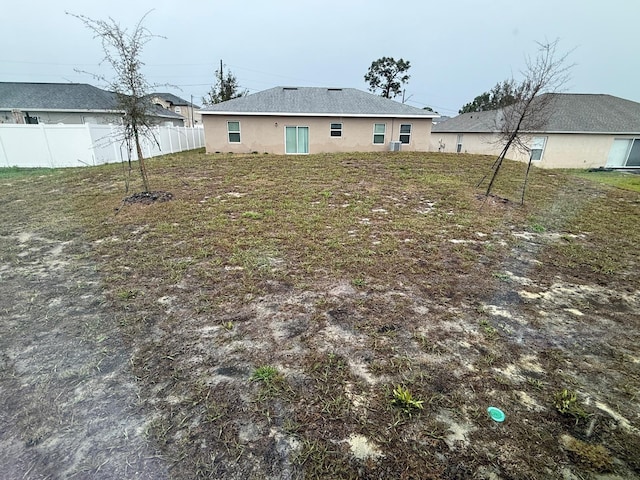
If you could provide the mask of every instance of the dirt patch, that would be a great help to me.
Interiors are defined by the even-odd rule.
[[[88,255],[87,245],[78,240],[62,241],[24,231],[0,237],[0,249],[12,255],[4,255],[0,265],[0,297],[2,334],[0,338],[0,402],[3,406],[0,416],[0,461],[3,479],[78,478],[120,479],[125,478],[168,478],[167,468],[154,446],[150,446],[145,437],[149,422],[139,405],[139,388],[129,368],[130,352],[123,346],[113,316],[108,313],[95,266]]]
[[[173,194],[169,192],[161,191],[154,191],[150,192],[142,192],[136,193],[123,199],[123,205],[141,204],[148,205],[158,202],[158,203],[170,201],[173,199]]]

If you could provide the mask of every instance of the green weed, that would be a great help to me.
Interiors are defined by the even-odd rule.
[[[411,393],[408,388],[399,385],[394,388],[393,393],[393,398],[391,401],[392,405],[396,406],[406,413],[410,413],[414,410],[422,410],[424,401],[415,399]]]
[[[588,414],[584,409],[578,400],[576,392],[569,390],[565,388],[554,395],[554,406],[559,413],[565,416],[570,416],[576,419],[576,421],[587,418]]]
[[[268,365],[264,365],[257,368],[252,374],[251,379],[255,381],[261,381],[267,384],[272,383],[278,377],[279,373],[276,367]]]
[[[247,211],[242,214],[242,218],[247,218],[257,220],[261,219],[265,216],[263,214],[258,212],[252,211]]]

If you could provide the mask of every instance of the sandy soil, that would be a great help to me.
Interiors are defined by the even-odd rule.
[[[123,348],[114,319],[104,307],[96,266],[88,259],[86,248],[79,240],[65,241],[43,238],[24,231],[0,238],[0,249],[10,253],[0,265],[0,321],[2,332],[0,339],[0,453],[1,477],[5,479],[36,479],[89,478],[99,479],[168,478],[163,460],[145,438],[146,415],[138,406],[139,391],[129,370],[129,353]]]

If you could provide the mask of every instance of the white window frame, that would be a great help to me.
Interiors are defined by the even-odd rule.
[[[175,109],[175,113],[180,114],[181,114],[181,108],[180,106],[176,106]]]
[[[640,143],[640,137],[629,137],[627,138],[615,138],[610,149],[607,160],[606,166],[613,168],[636,168],[636,165],[628,165],[629,158],[636,142]],[[624,147],[624,153],[620,156],[620,146]],[[618,146],[617,150],[617,154],[614,158],[614,149],[617,144]]]
[[[372,140],[374,145],[385,145],[386,133],[386,123],[374,123],[373,126],[373,136]],[[379,126],[377,125],[381,125],[384,127],[384,131],[381,133],[376,132],[376,126]],[[376,136],[379,136],[382,135],[382,142],[376,142]]]
[[[399,135],[398,140],[403,144],[410,144],[411,142],[412,128],[412,124],[400,124]],[[402,131],[402,127],[406,127],[407,125],[409,128],[409,132],[407,133],[403,133]],[[405,143],[402,138],[406,136],[408,139]]]
[[[241,128],[240,121],[227,121],[227,135],[228,143],[236,144],[240,144],[241,142]],[[238,125],[238,129],[236,130],[230,130],[230,123],[237,123]],[[231,138],[231,134],[238,134],[238,141],[232,141]]]
[[[285,125],[284,132],[284,139],[285,155],[309,155],[311,149],[310,140],[311,130],[308,125]],[[286,133],[288,128],[295,128],[296,134],[296,152],[287,152],[287,142]],[[300,152],[300,146],[298,142],[299,137],[298,132],[302,128],[306,129],[307,133],[307,152]]]
[[[456,153],[460,153],[462,152],[463,138],[464,137],[463,134],[457,134],[456,151]]]
[[[334,123],[330,123],[330,137],[335,138],[342,138],[343,124],[342,122],[336,122]],[[339,127],[335,128],[333,127],[337,125],[339,125]],[[334,135],[334,132],[338,134]]]
[[[532,138],[531,143],[531,148],[530,155],[531,161],[542,161],[546,147],[548,138],[547,136],[538,136]],[[533,153],[537,151],[541,152],[538,158],[534,158],[535,154]],[[542,143],[541,147],[537,145],[541,142]]]

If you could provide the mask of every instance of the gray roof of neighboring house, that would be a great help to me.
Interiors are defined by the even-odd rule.
[[[204,114],[221,114],[225,113],[253,115],[278,115],[329,116],[402,117],[414,117],[437,118],[438,114],[424,110],[352,88],[289,87],[276,87],[270,89],[210,106],[205,107],[200,111]]]
[[[550,133],[582,133],[596,133],[633,134],[640,133],[640,103],[605,94],[544,94],[553,96],[550,106],[552,112],[545,127],[539,130]],[[435,125],[431,130],[435,133],[486,133],[495,131],[501,116],[498,110],[491,111],[466,113]]]
[[[0,110],[20,109],[26,111],[30,110],[65,111],[102,111],[115,112],[120,111],[116,98],[116,94],[87,84],[63,83],[0,82]],[[152,106],[151,115],[162,117],[182,119],[182,116],[170,111]]]
[[[172,104],[176,106],[189,106],[198,109],[201,107],[171,93],[155,92],[148,95],[151,97],[159,97]]]

